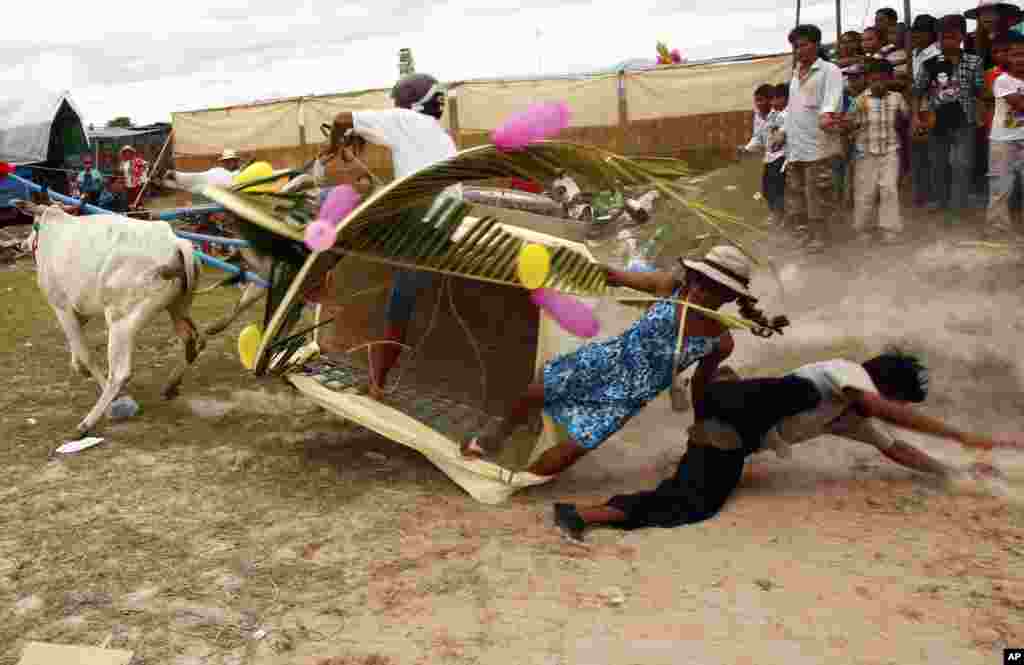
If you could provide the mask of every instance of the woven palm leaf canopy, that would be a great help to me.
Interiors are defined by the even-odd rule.
[[[546,416],[543,433],[515,442],[509,457],[495,462],[460,458],[458,445],[498,412],[487,408],[487,380],[473,392],[482,402],[478,409],[429,384],[398,391],[384,403],[370,399],[355,388],[365,384],[366,369],[351,359],[320,353],[317,344],[290,332],[300,317],[304,296],[332,270],[336,289],[376,268],[421,270],[437,273],[452,299],[453,282],[468,288],[496,289],[502,299],[528,293],[517,277],[517,257],[527,243],[543,244],[551,254],[551,269],[544,286],[590,300],[609,296],[604,274],[585,244],[552,233],[526,229],[513,220],[519,212],[473,205],[441,195],[451,185],[513,177],[549,182],[564,171],[597,192],[641,185],[656,188],[673,204],[696,215],[716,236],[729,238],[743,223],[739,219],[684,197],[679,178],[691,174],[682,161],[664,158],[631,159],[590,146],[560,141],[538,141],[519,151],[502,152],[492,145],[471,148],[378,189],[340,221],[334,246],[323,252],[311,252],[302,244],[305,225],[316,217],[309,197],[302,193],[282,194],[260,190],[261,180],[230,188],[208,186],[202,192],[269,237],[275,256],[291,257],[292,269],[273,273],[264,328],[255,366],[257,373],[283,373],[288,381],[329,411],[421,452],[476,499],[488,503],[501,503],[516,489],[550,480],[518,470],[558,441]],[[549,318],[533,314],[537,324],[523,333],[536,349],[528,360],[535,374],[548,359],[572,350],[584,341],[560,330]],[[479,350],[467,346],[466,356],[454,362],[471,366],[480,360],[484,378],[488,372]],[[729,326],[751,328],[751,322],[715,312]],[[470,338],[485,332],[462,325]],[[517,322],[521,316],[506,321],[505,336]],[[370,318],[383,319],[383,311],[368,312]],[[333,323],[345,327],[349,320]],[[417,308],[429,309],[429,301]]]

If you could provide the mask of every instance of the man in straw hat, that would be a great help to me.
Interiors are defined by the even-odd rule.
[[[127,145],[120,150],[121,166],[121,171],[124,184],[128,207],[134,207],[137,198],[146,178],[147,162],[139,156],[133,146]]]
[[[567,538],[581,543],[587,526],[606,525],[628,530],[647,527],[671,527],[700,522],[717,514],[740,482],[746,457],[762,449],[773,449],[779,457],[790,457],[790,446],[830,434],[874,445],[884,456],[905,467],[952,481],[965,478],[980,480],[1000,474],[993,466],[979,462],[960,470],[930,456],[921,449],[893,437],[885,423],[913,431],[956,441],[966,448],[986,450],[996,447],[1020,448],[1024,443],[1019,437],[989,438],[957,429],[937,419],[921,414],[906,404],[924,401],[928,386],[927,370],[915,356],[899,350],[891,350],[860,364],[840,358],[805,365],[782,377],[741,380],[729,367],[721,367],[705,392],[703,412],[689,431],[688,445],[674,475],[652,490],[611,497],[605,504],[583,507],[560,502],[554,505],[555,524]]]
[[[978,5],[964,12],[963,16],[968,19],[977,21],[976,31],[965,35],[964,50],[983,58],[985,68],[991,67],[993,63],[991,57],[991,48],[996,39],[1024,20],[1024,13],[1017,5],[997,0],[979,0]]]
[[[628,287],[664,299],[655,301],[641,318],[618,336],[585,344],[570,353],[549,360],[542,369],[542,381],[530,384],[520,398],[509,406],[505,417],[462,445],[462,454],[468,457],[497,454],[514,432],[540,410],[553,420],[560,442],[543,452],[527,469],[530,473],[548,477],[562,472],[609,439],[657,396],[674,385],[678,374],[696,365],[691,384],[692,405],[698,417],[703,413],[705,388],[719,364],[732,353],[734,342],[728,327],[713,313],[729,302],[738,302],[741,314],[748,320],[777,330],[789,323],[782,317],[770,322],[754,306],[755,300],[749,290],[752,268],[750,258],[733,246],[715,246],[700,260],[683,260],[684,272],[623,272],[607,269],[608,285]]]
[[[431,75],[418,73],[405,76],[392,88],[391,95],[396,108],[338,113],[333,122],[329,146],[321,157],[336,155],[341,149],[342,157],[347,161],[360,152],[367,141],[387,147],[391,150],[396,180],[456,155],[457,150],[454,142],[440,122],[445,106],[445,87]],[[382,397],[388,374],[398,361],[415,308],[418,292],[432,284],[432,274],[424,271],[396,270],[386,312],[387,326],[384,343],[374,345],[370,348],[372,372],[368,389],[371,397]],[[461,198],[461,190],[455,185],[446,191],[447,195]]]

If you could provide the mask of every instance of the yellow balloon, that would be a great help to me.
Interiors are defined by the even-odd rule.
[[[529,289],[533,290],[541,287],[545,282],[550,271],[550,255],[546,247],[538,244],[529,243],[524,246],[520,252],[518,259],[517,271],[520,282]]]
[[[246,369],[252,370],[255,364],[256,354],[261,341],[262,333],[259,326],[255,324],[250,324],[241,331],[238,340],[238,350],[241,362]]]
[[[262,161],[253,163],[247,167],[232,180],[235,185],[239,185],[267,178],[273,176],[273,168],[269,162]],[[260,192],[273,191],[275,183],[270,182],[252,187],[244,190],[250,192]]]

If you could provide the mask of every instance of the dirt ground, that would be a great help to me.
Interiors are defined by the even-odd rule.
[[[812,663],[996,663],[1004,646],[1024,646],[1024,458],[1006,452],[994,456],[1008,483],[945,485],[894,466],[872,449],[827,437],[796,449],[790,461],[761,453],[748,464],[741,489],[718,517],[703,524],[667,530],[592,531],[586,549],[561,541],[549,520],[553,500],[600,501],[613,493],[649,487],[675,467],[691,415],[672,413],[667,394],[559,481],[523,492],[499,507],[477,504],[419,454],[320,412],[275,379],[257,380],[242,370],[233,347],[243,320],[210,345],[174,402],[159,399],[161,381],[182,353],[165,319],[147,328],[137,350],[132,392],[144,411],[132,420],[101,423],[102,446],[59,459],[52,454],[96,399],[95,385],[71,374],[64,337],[37,289],[31,261],[0,270],[0,432],[0,665],[15,665],[26,640],[125,648],[144,664],[298,664],[333,655],[339,665],[474,663],[532,665]],[[920,221],[914,244],[896,248],[864,248],[808,259],[777,243],[763,244],[777,259],[784,293],[763,273],[754,286],[771,312],[784,311],[794,320],[792,331],[767,341],[739,334],[734,364],[745,374],[775,372],[839,354],[859,359],[895,340],[920,350],[933,369],[928,412],[985,431],[1013,431],[1021,427],[1021,256],[956,245],[971,229]],[[758,165],[749,163],[716,174],[713,201],[764,216],[751,199]],[[226,290],[197,302],[196,320],[211,322],[238,293]],[[629,323],[638,310],[608,304],[599,311],[609,334]],[[948,442],[912,439],[961,467],[973,459]],[[103,325],[93,324],[88,341],[103,354]]]

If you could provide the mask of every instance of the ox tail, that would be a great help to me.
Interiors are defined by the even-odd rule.
[[[196,259],[192,242],[186,239],[178,239],[177,243],[183,262],[185,270],[185,279],[184,290],[186,294],[192,294],[198,284],[200,265]]]
[[[182,290],[183,295],[189,296],[193,294],[198,282],[199,263],[195,260],[194,249],[190,241],[183,239],[176,239],[175,243],[182,262],[174,267],[165,267],[160,270],[160,276],[164,279],[172,279],[183,278]]]

